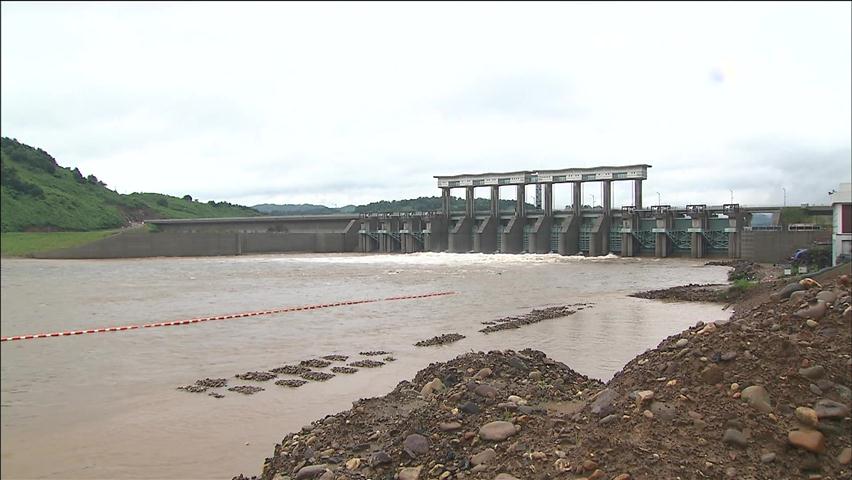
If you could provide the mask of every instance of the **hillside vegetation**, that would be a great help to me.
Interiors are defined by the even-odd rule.
[[[328,214],[374,213],[395,212],[417,212],[440,211],[442,199],[436,195],[432,197],[420,197],[412,199],[373,202],[365,205],[349,205],[337,208],[328,207],[323,205],[307,204],[266,204],[256,205],[251,207],[267,215],[305,215]],[[475,198],[475,206],[477,211],[488,211],[490,207],[490,199],[484,198]],[[464,199],[453,197],[451,201],[451,208],[457,211],[464,210]],[[500,200],[500,210],[511,210],[515,208],[516,200]],[[534,210],[534,205],[527,203],[528,210]]]
[[[53,157],[43,150],[23,144],[14,139],[3,137],[0,141],[0,198],[0,232],[32,231],[84,231],[114,229],[152,218],[232,217],[260,215],[255,209],[226,202],[197,202],[187,195],[182,198],[153,193],[120,194],[107,188],[106,184],[93,175],[84,176],[77,168],[72,169],[60,166]]]

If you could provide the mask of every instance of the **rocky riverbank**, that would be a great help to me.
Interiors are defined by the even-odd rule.
[[[350,410],[325,417],[284,438],[264,464],[260,479],[357,479],[478,478],[499,480],[553,478],[625,479],[648,478],[849,478],[852,473],[852,306],[848,278],[838,277],[836,270],[778,296],[785,284],[770,281],[750,291],[736,306],[732,319],[692,326],[632,360],[607,384],[588,378],[534,350],[471,353],[443,363],[433,363],[384,397],[358,400]]]

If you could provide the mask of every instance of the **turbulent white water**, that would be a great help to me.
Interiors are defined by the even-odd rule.
[[[727,269],[684,259],[562,257],[557,255],[419,254],[403,255],[266,255],[262,256],[83,261],[1,260],[0,265],[0,332],[3,336],[172,320],[292,306],[453,290],[455,295],[425,299],[384,302],[181,326],[1,343],[2,478],[229,478],[237,473],[257,474],[281,436],[313,419],[348,408],[354,399],[383,394],[427,365],[472,350],[537,348],[586,375],[607,380],[635,355],[658,344],[661,339],[692,324],[727,317],[717,305],[671,304],[628,297],[631,292],[692,283],[717,283],[725,280]],[[292,390],[267,383],[235,380],[234,374],[271,368],[326,354],[353,355],[365,350],[388,350],[398,361]],[[484,322],[545,306],[593,301],[594,307],[567,317],[487,335],[478,332]],[[259,385],[267,390],[251,396],[225,391],[222,399],[175,390],[204,377],[229,378],[229,385]],[[467,338],[447,346],[417,348],[413,343],[444,333],[460,333]]]

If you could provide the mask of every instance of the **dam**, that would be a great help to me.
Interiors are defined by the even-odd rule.
[[[642,186],[651,164],[469,174],[434,177],[441,192],[441,210],[426,212],[395,212],[341,215],[279,216],[203,219],[164,219],[147,221],[151,232],[126,232],[84,246],[42,254],[45,258],[102,258],[227,255],[293,252],[331,253],[336,252],[387,253],[443,252],[458,253],[524,253],[596,256],[614,254],[625,257],[648,256],[663,258],[672,256],[742,258],[766,262],[782,261],[796,248],[824,241],[832,232],[817,227],[788,229],[778,226],[781,207],[743,207],[738,204],[709,205],[698,202],[681,207],[657,204],[644,207]],[[631,182],[632,205],[613,206],[613,182]],[[583,205],[583,189],[593,181],[601,187],[600,206]],[[572,204],[563,209],[554,209],[553,191],[556,186],[571,189]],[[501,188],[514,189],[516,201],[513,210],[499,209]],[[491,207],[486,211],[475,209],[476,188],[489,189]],[[772,228],[751,226],[754,213],[769,213],[774,217]],[[464,208],[459,211],[451,210],[452,190],[464,189]],[[536,204],[532,207],[526,202],[527,188],[536,188]],[[816,214],[826,214],[816,207]]]

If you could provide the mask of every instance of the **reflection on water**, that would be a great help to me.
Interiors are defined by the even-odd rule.
[[[727,269],[684,259],[638,259],[562,257],[557,255],[459,255],[426,253],[407,255],[282,255],[204,258],[80,261],[1,260],[2,336],[169,320],[298,305],[453,290],[454,296],[369,304],[180,326],[1,344],[2,469],[4,478],[228,478],[237,473],[258,473],[275,442],[312,419],[347,408],[357,398],[381,395],[431,362],[442,361],[471,350],[537,348],[589,376],[607,380],[631,358],[698,320],[709,321],[728,316],[716,305],[670,304],[627,297],[632,291],[691,283],[724,282]],[[272,368],[314,356],[336,353],[355,356],[364,350],[389,350],[398,361],[294,389],[233,379],[233,374]],[[538,307],[590,301],[596,305],[572,316],[487,335],[478,333],[482,322]],[[174,389],[204,377],[230,377],[229,384],[257,384],[267,389],[250,397],[228,391],[222,400]],[[414,342],[452,331],[468,337],[449,346],[414,348]]]

